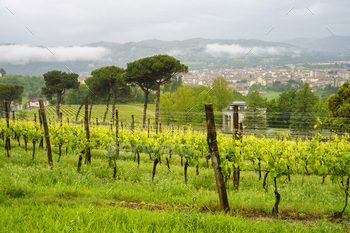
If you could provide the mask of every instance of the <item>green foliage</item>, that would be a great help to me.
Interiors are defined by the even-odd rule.
[[[140,59],[130,64],[129,71],[127,67],[127,79],[130,79],[131,82],[137,82],[145,84],[149,88],[151,84],[153,90],[154,88],[157,92],[156,106],[155,121],[155,127],[157,132],[158,127],[159,115],[160,91],[160,86],[166,84],[171,83],[171,79],[172,80],[179,76],[179,74],[188,72],[188,67],[180,63],[180,61],[171,56],[167,55],[156,55]],[[146,103],[145,108],[146,110]],[[135,69],[132,68],[135,67]]]
[[[174,98],[175,102],[174,106],[176,111],[176,118],[183,122],[187,123],[186,124],[190,121],[191,117],[190,110],[191,112],[195,105],[195,97],[194,92],[190,86],[181,86],[174,94]]]
[[[28,95],[36,95],[33,97],[36,97],[41,94],[41,88],[45,86],[45,82],[43,77],[41,76],[25,76],[8,74],[8,75],[1,77],[0,78],[0,83],[7,84],[15,84],[23,86],[24,88],[22,95],[23,97],[27,95],[29,99],[33,99]]]
[[[20,102],[22,101],[22,97],[21,95],[24,89],[24,87],[20,85],[14,84],[0,84],[0,101],[5,102],[5,101],[9,102],[9,103],[14,101],[16,102]]]
[[[313,130],[316,123],[316,112],[314,106],[318,102],[318,98],[313,92],[312,94],[311,88],[308,83],[305,83],[302,89],[297,92],[295,96],[293,107],[292,106],[293,112],[291,118],[291,122],[290,127],[293,132],[298,134],[305,135],[310,135]]]
[[[277,101],[279,106],[279,109],[278,114],[276,111],[277,116],[275,125],[279,128],[289,128],[290,124],[290,121],[293,110],[293,105],[295,101],[296,91],[297,90],[289,90],[291,91],[282,92],[279,97]]]
[[[18,113],[19,118],[22,119],[27,119],[28,113],[28,111],[22,110],[21,109]]]
[[[267,103],[267,108],[266,110],[268,115],[267,118],[267,122],[268,126],[274,128],[278,128],[280,127],[278,119],[280,112],[279,114],[280,109],[279,107],[278,100],[274,99],[268,100]]]
[[[163,92],[169,92],[174,93],[178,88],[182,86],[182,78],[180,77],[176,78],[174,78],[170,84],[165,84],[163,88]]]
[[[162,94],[161,95],[161,99],[159,108],[160,110],[160,117],[162,122],[167,124],[168,125],[173,121],[176,119],[175,116],[175,100],[172,93],[170,92],[166,92]]]
[[[275,81],[273,84],[273,86],[269,86],[268,85],[267,90],[270,90],[278,92],[283,92],[293,90],[298,90],[303,86],[303,82],[301,81],[299,82],[295,80],[290,79],[286,82],[288,83],[282,83],[278,81]]]
[[[0,73],[1,75],[0,76],[4,77],[5,75],[6,77],[6,71],[2,68],[0,68]]]
[[[91,90],[93,99],[94,98],[98,97],[102,98],[111,95],[113,100],[112,103],[113,107],[112,112],[112,117],[114,116],[115,108],[118,99],[121,102],[130,102],[133,98],[133,94],[130,86],[126,83],[125,71],[124,69],[116,66],[106,66],[92,71],[92,76],[85,81]]]
[[[348,132],[350,128],[350,84],[349,82],[345,82],[339,89],[337,93],[337,94],[332,95],[328,100],[328,108],[330,112],[330,117],[327,121],[327,123],[330,129],[336,132],[343,132],[347,131]]]
[[[317,117],[318,117],[323,121],[325,121],[329,116],[328,102],[328,98],[326,97],[324,97],[320,99],[319,100],[315,105],[315,109]]]
[[[20,103],[22,102],[22,97],[21,95],[24,89],[23,86],[15,84],[0,84],[0,109],[2,113],[5,109],[5,102],[8,102],[9,104],[9,109],[11,105],[11,102],[15,102]]]
[[[137,103],[144,103],[145,101],[145,91],[144,93],[140,87],[132,87],[132,90],[135,97],[134,100]],[[154,103],[156,98],[155,94],[151,92],[148,95],[147,101],[148,105],[150,103]]]
[[[258,91],[254,91],[248,95],[246,101],[247,105],[247,109],[245,111],[243,122],[244,127],[249,130],[249,129],[258,130],[262,130],[266,129],[266,99],[260,96],[260,95]]]
[[[323,88],[321,88],[317,89],[316,93],[320,95],[322,97],[327,97],[327,98],[334,94],[336,94],[339,89],[339,87],[335,87],[330,84],[328,85]]]
[[[208,95],[210,95],[216,98],[217,102],[217,103],[216,107],[215,105],[213,106],[215,111],[222,111],[223,108],[226,108],[229,103],[233,101],[233,92],[229,89],[228,84],[228,83],[225,78],[221,77],[218,77],[214,79],[212,83],[212,88]]]
[[[49,100],[53,97],[52,96],[56,94],[59,99],[63,94],[64,94],[67,89],[73,88],[77,88],[79,87],[78,76],[80,75],[73,73],[68,73],[60,71],[55,70],[47,72],[42,76],[44,76],[45,84],[46,87],[42,87],[42,94],[45,95],[48,100]],[[60,99],[58,102],[60,103]]]
[[[65,104],[71,105],[80,104],[84,101],[85,97],[89,95],[91,93],[86,84],[82,84],[78,86],[80,87],[76,89],[71,89],[67,91],[64,97]]]
[[[42,76],[44,76],[45,84],[46,87],[42,87],[42,94],[45,95],[48,100],[51,100],[53,95],[57,96],[56,110],[57,120],[59,120],[60,116],[60,105],[62,102],[62,96],[65,94],[66,90],[73,88],[74,89],[78,88],[80,83],[79,84],[78,79],[79,75],[75,73],[68,73],[60,71],[55,70],[47,72]]]

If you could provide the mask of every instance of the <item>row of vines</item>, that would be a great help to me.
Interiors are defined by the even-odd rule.
[[[319,175],[320,181],[329,175],[333,182],[339,182],[345,194],[345,204],[342,211],[335,213],[335,217],[341,217],[347,205],[350,171],[350,145],[348,136],[336,137],[331,141],[322,141],[318,136],[312,139],[294,139],[286,137],[280,139],[258,138],[251,136],[244,137],[243,140],[233,140],[232,135],[218,134],[217,139],[221,163],[221,171],[224,177],[228,178],[236,171],[254,171],[259,173],[259,179],[263,179],[263,186],[266,190],[266,177],[271,177],[274,181],[274,190],[276,198],[276,203],[272,210],[272,214],[277,214],[280,195],[278,191],[278,179],[284,176],[288,179],[293,175]],[[116,131],[106,127],[90,127],[90,141],[86,140],[86,136],[83,126],[53,123],[48,126],[52,145],[59,148],[59,160],[64,147],[68,151],[83,157],[83,153],[87,149],[103,150],[107,158],[115,158],[117,149],[134,155],[134,160],[140,163],[140,153],[146,154],[153,162],[152,179],[155,175],[158,162],[165,161],[169,170],[171,169],[171,162],[172,156],[177,155],[181,157],[181,164],[184,168],[184,177],[187,184],[187,167],[192,166],[196,167],[196,173],[199,174],[199,159],[206,159],[208,165],[209,160],[206,133],[189,130],[185,132],[171,129],[158,134],[144,130],[131,130],[127,129],[119,130],[118,137],[119,144],[116,143]],[[24,139],[26,149],[28,141],[33,143],[33,160],[35,153],[35,144],[42,141],[44,134],[39,123],[21,121],[11,122],[9,129],[5,120],[0,120],[0,138],[12,137],[20,143],[20,136]]]

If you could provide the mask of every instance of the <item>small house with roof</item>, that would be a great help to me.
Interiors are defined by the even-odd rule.
[[[43,103],[45,107],[50,105],[49,101],[47,99],[43,98],[37,98],[37,97],[32,99],[27,103],[27,107],[32,108],[39,107],[39,100],[43,100]]]
[[[223,132],[228,132],[226,131],[233,132],[234,130],[234,125],[233,118],[234,110],[234,106],[238,106],[238,123],[241,123],[244,118],[245,111],[244,113],[243,109],[244,111],[247,107],[246,102],[244,101],[233,101],[235,102],[230,102],[227,107],[227,108],[222,109],[223,114],[222,129]]]

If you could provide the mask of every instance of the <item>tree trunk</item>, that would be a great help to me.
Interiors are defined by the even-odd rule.
[[[85,102],[88,98],[88,96],[86,96],[86,97],[80,106],[76,115],[76,121],[75,119],[76,123],[78,121],[78,117],[81,110]]]
[[[157,135],[158,133],[158,127],[159,115],[159,111],[160,95],[160,84],[157,83],[157,95],[156,106],[155,121],[155,131]]]
[[[149,91],[145,91],[144,94],[145,92],[145,101],[144,105],[143,118],[143,127],[145,130],[146,126],[146,119],[147,115],[146,117],[147,111],[147,107],[148,101]]]
[[[109,106],[111,94],[109,92],[108,96],[106,110],[104,116],[103,123],[105,123],[109,108]]]

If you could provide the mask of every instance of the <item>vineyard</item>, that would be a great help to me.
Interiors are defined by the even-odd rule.
[[[116,109],[120,111],[120,115],[119,117],[121,122],[129,122],[132,114],[135,116],[135,124],[142,124],[143,104],[134,104],[132,105],[116,105]],[[84,108],[82,108],[78,115],[77,120],[76,117],[80,106],[76,105],[62,105],[60,108],[63,117],[63,121],[68,122],[81,122],[84,117]],[[96,123],[96,118],[100,124],[103,123],[104,116],[106,112],[106,105],[94,105],[91,111],[91,122]],[[56,110],[56,106],[47,106],[45,108],[48,120],[53,122],[57,119]],[[33,122],[34,118],[34,114],[38,115],[38,109],[28,110],[24,118]],[[155,104],[148,104],[147,117],[153,117],[155,109]],[[105,124],[109,124],[111,120],[112,112],[111,107],[107,112]]]
[[[218,133],[217,138],[221,164],[220,169],[225,179],[231,210],[225,215],[221,214],[208,148],[206,133],[195,131],[190,128],[182,129],[175,127],[164,128],[157,135],[153,130],[118,126],[118,136],[115,127],[90,125],[90,139],[88,141],[83,125],[51,123],[49,129],[54,158],[53,171],[45,167],[45,153],[42,141],[44,134],[39,123],[23,121],[10,121],[8,129],[5,120],[0,120],[1,147],[5,148],[5,138],[11,138],[11,148],[8,159],[4,148],[0,164],[2,188],[0,200],[4,204],[1,211],[7,216],[10,211],[9,206],[20,202],[21,198],[28,198],[27,203],[31,203],[30,198],[44,205],[48,204],[53,208],[48,212],[61,216],[59,208],[68,208],[68,214],[75,217],[53,229],[67,231],[72,227],[74,231],[90,229],[102,225],[87,218],[88,204],[92,205],[91,213],[98,219],[104,218],[101,211],[114,209],[119,217],[125,214],[134,215],[141,219],[143,214],[155,219],[147,223],[150,231],[165,231],[160,223],[173,214],[177,217],[179,222],[193,221],[173,230],[180,231],[232,232],[236,229],[231,220],[230,215],[239,226],[240,220],[236,215],[246,216],[251,222],[239,229],[253,230],[254,222],[274,216],[278,219],[289,219],[293,221],[308,221],[305,226],[297,222],[292,225],[301,231],[349,231],[349,211],[347,206],[350,170],[350,145],[348,136],[336,137],[331,140],[323,140],[319,134],[311,139],[282,137],[273,139],[242,135],[242,140],[233,140],[232,135]],[[91,149],[92,165],[83,165],[79,174],[77,170],[78,158],[85,155],[86,150]],[[287,231],[292,230],[282,222],[274,222],[274,228],[259,222],[262,233],[269,229]],[[79,198],[87,210],[80,210],[80,220],[70,212]],[[113,162],[116,162],[116,175],[112,173]],[[124,219],[127,223],[132,225],[133,219]],[[47,197],[37,197],[43,192]],[[29,208],[24,211],[32,215]],[[143,227],[136,223],[134,227]],[[223,224],[215,223],[217,219]],[[341,219],[337,224],[332,222]],[[118,225],[118,229],[125,229]]]

